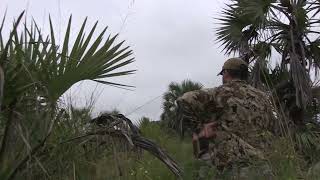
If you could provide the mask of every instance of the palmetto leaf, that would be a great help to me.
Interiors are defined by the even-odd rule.
[[[240,1],[233,0],[231,5],[227,5],[227,8],[224,9],[222,18],[219,18],[222,26],[217,30],[217,40],[223,44],[225,52],[228,54],[239,51],[245,46],[247,46],[248,40],[252,41],[256,36],[257,31],[264,28],[264,25],[267,21],[266,17],[268,14],[272,3],[276,1],[272,0],[267,0],[269,1],[261,0],[238,0]],[[249,26],[251,27],[247,30],[244,29]]]
[[[136,70],[125,70],[119,71],[117,70],[135,61],[128,46],[124,47],[124,41],[116,43],[117,35],[113,36],[109,35],[107,39],[103,38],[106,32],[106,27],[94,40],[93,38],[97,25],[97,23],[91,28],[89,34],[85,36],[85,32],[87,19],[85,19],[74,42],[72,41],[71,32],[72,17],[70,16],[61,48],[56,44],[54,26],[49,17],[50,27],[50,35],[45,38],[35,22],[33,22],[30,28],[25,25],[20,38],[16,29],[12,32],[12,40],[9,39],[7,46],[8,54],[8,59],[5,64],[6,69],[5,73],[8,78],[5,85],[5,89],[10,89],[10,91],[6,91],[5,100],[5,104],[9,104],[28,88],[34,87],[45,89],[48,99],[54,102],[73,85],[78,82],[84,80],[93,80],[97,82],[119,87],[124,86],[133,87],[117,83],[110,82],[105,80],[107,78],[132,74]],[[2,48],[1,51],[6,52]]]
[[[308,13],[312,13],[311,19],[312,18],[316,16],[320,13],[320,1],[318,0],[309,0],[311,1],[307,1],[307,5],[308,5],[306,9]]]
[[[94,26],[87,37],[83,33],[86,23],[86,19],[83,24],[75,42],[72,46],[72,50],[70,54],[68,51],[71,23],[71,17],[70,17],[61,54],[59,56],[61,60],[58,65],[59,66],[57,75],[52,78],[48,81],[48,90],[56,93],[51,95],[53,99],[55,99],[62,95],[66,90],[70,88],[70,84],[83,80],[95,80],[98,82],[120,86],[124,85],[116,83],[111,83],[102,79],[103,78],[132,74],[135,70],[116,72],[112,72],[133,62],[134,59],[129,57],[132,55],[132,51],[127,49],[130,47],[122,47],[123,41],[115,45],[115,42],[117,35],[112,37],[109,36],[103,44],[103,36],[105,33],[106,27],[95,40],[90,47],[88,46],[97,25],[97,22]],[[51,34],[54,34],[53,29],[51,26]]]
[[[239,17],[237,13],[237,9],[232,6],[228,6],[228,9],[223,10],[223,17],[219,19],[222,23],[222,27],[217,29],[217,40],[221,42],[227,54],[230,54],[231,52],[238,51],[242,41],[242,29],[251,23],[246,21],[245,17]]]
[[[1,124],[5,126],[0,148],[0,177],[8,169],[8,174],[2,179],[13,179],[18,175],[22,175],[27,163],[32,164],[34,158],[38,165],[44,170],[42,165],[35,156],[44,146],[54,129],[55,123],[61,118],[59,113],[57,113],[56,106],[58,98],[73,85],[78,82],[84,80],[91,80],[113,86],[121,87],[124,86],[130,88],[130,86],[108,81],[107,78],[128,75],[134,73],[134,70],[118,70],[121,68],[133,62],[132,52],[128,47],[124,47],[124,42],[117,43],[116,36],[109,35],[105,40],[106,27],[95,39],[94,35],[97,23],[91,28],[89,34],[85,35],[85,29],[86,19],[83,23],[76,38],[73,42],[71,23],[72,21],[70,17],[64,38],[62,46],[58,45],[55,37],[54,26],[50,18],[50,34],[45,37],[35,22],[30,25],[18,26],[23,16],[23,12],[14,24],[7,40],[3,38],[2,30],[4,26],[4,18],[0,27],[0,66],[4,68],[5,84],[4,100],[2,107],[5,113],[1,119]],[[19,127],[18,131],[16,131],[16,127]]]
[[[306,53],[306,58],[309,59],[309,62],[312,62],[313,67],[314,65],[315,74],[316,78],[318,76],[318,72],[320,68],[320,41],[319,39],[311,42],[310,40],[310,44],[305,47]]]

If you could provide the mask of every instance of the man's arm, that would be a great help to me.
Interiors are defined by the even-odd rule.
[[[209,90],[196,90],[198,91],[187,92],[181,97],[177,101],[178,107],[183,119],[181,120],[191,122],[192,126],[193,135],[192,140],[194,155],[197,159],[204,152],[206,152],[208,148],[208,139],[215,137],[215,131],[216,123],[213,122],[204,124],[206,117],[203,116],[206,110],[206,107],[211,98],[210,97]]]
[[[203,115],[205,112],[205,106],[209,99],[210,94],[209,96],[208,90],[198,90],[194,91],[188,92],[184,94],[179,99],[178,97],[177,102],[179,110],[179,114],[184,122],[189,123],[191,126],[193,131],[199,133],[198,131],[200,127],[202,122],[205,118]]]
[[[205,109],[205,104],[211,99],[209,91],[212,89],[205,89],[201,90],[191,91],[183,94],[183,96],[179,97],[177,100],[177,104],[182,108],[186,108],[192,111],[197,111],[197,112],[206,110]]]

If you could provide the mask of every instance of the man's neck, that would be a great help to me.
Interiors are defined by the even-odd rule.
[[[233,82],[247,82],[245,80],[237,79],[239,78],[235,78],[233,79],[232,79],[228,81],[225,83],[223,84],[225,84]]]

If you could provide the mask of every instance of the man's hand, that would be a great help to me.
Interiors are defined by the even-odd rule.
[[[206,123],[200,131],[199,133],[193,133],[192,138],[193,149],[194,155],[197,159],[204,151],[205,153],[208,149],[208,139],[216,137],[216,130],[217,124],[216,122],[212,122],[210,123]]]
[[[181,104],[185,103],[190,104],[194,103],[194,102],[196,98],[196,93],[193,91],[189,92],[187,92],[182,95],[182,96],[177,99],[177,104]]]
[[[204,124],[204,125],[199,134],[198,133],[198,138],[212,138],[216,136],[216,131],[217,123],[215,122],[210,122],[212,123],[208,123]]]

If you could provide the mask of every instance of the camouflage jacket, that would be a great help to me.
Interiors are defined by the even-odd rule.
[[[246,82],[238,80],[234,80],[225,84],[215,88],[199,90],[186,93],[178,99],[178,103],[183,112],[188,119],[196,124],[200,129],[202,124],[212,121],[218,122],[217,135],[214,139],[210,140],[209,149],[209,153],[213,164],[223,169],[224,167],[231,166],[235,163],[245,163],[249,161],[249,159],[256,158],[263,159],[263,150],[268,147],[274,131],[275,129],[275,119],[273,113],[273,107],[267,95],[263,92],[247,84]]]

